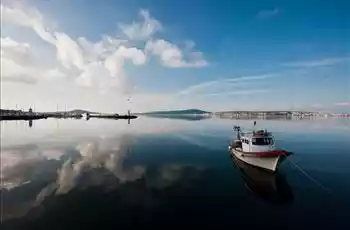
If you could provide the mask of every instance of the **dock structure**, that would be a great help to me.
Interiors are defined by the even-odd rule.
[[[50,117],[47,115],[42,113],[38,113],[34,112],[33,111],[31,107],[28,111],[16,110],[7,110],[1,109],[0,114],[0,120],[29,120],[44,119]]]
[[[32,108],[28,108],[30,109],[28,111],[18,110],[9,110],[1,109],[0,112],[0,120],[34,120],[38,119],[55,118],[82,118],[82,114],[73,112],[34,112]]]
[[[15,110],[1,109],[0,112],[0,120],[31,120],[47,118],[57,118],[61,119],[72,118],[78,119],[82,118],[85,113],[87,118],[88,119],[92,118],[115,119],[128,119],[128,120],[137,118],[137,116],[133,114],[131,114],[129,110],[128,113],[129,114],[125,114],[121,115],[116,113],[112,114],[100,113],[92,113],[87,111],[81,110],[64,111],[48,112],[34,112],[32,108],[28,108],[30,109],[27,111],[19,110]]]
[[[110,119],[135,119],[138,117],[135,115],[133,115],[129,113],[127,115],[111,114],[93,114],[87,113],[87,119],[93,118]]]

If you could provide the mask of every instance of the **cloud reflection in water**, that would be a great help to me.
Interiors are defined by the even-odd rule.
[[[148,170],[147,164],[132,164],[128,159],[132,153],[132,135],[118,134],[118,135],[93,138],[88,138],[70,147],[52,146],[48,148],[36,146],[24,146],[11,149],[10,147],[2,152],[6,165],[4,172],[7,183],[14,185],[6,187],[2,184],[2,189],[5,193],[4,198],[5,208],[4,221],[18,218],[22,219],[39,212],[46,206],[51,203],[59,197],[68,195],[72,193],[89,191],[91,187],[107,193],[124,188],[125,183],[137,187],[142,190],[138,192],[132,190],[133,198],[123,195],[128,202],[147,202],[147,194],[154,189],[159,190],[167,188],[179,182],[183,183],[184,187],[191,185],[190,181],[198,177],[202,169],[197,166],[173,162],[157,164],[152,170]],[[17,202],[19,194],[26,193],[24,200]],[[152,204],[157,203],[154,199],[159,199],[153,198]],[[30,173],[34,168],[36,173]],[[29,190],[29,186],[35,188]]]
[[[145,171],[145,167],[141,166],[134,166],[127,168],[123,166],[124,159],[126,158],[128,141],[126,137],[120,137],[122,138],[102,139],[98,142],[92,142],[79,144],[77,147],[80,153],[81,157],[76,161],[69,159],[64,163],[58,173],[57,183],[58,187],[56,194],[63,194],[68,192],[75,187],[79,185],[79,178],[83,173],[96,168],[107,171],[115,176],[121,183],[134,180],[141,178]],[[96,186],[96,181],[93,182]]]

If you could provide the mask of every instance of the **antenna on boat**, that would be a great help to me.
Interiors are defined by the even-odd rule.
[[[255,133],[256,123],[256,121],[254,121],[253,124],[253,135]]]
[[[237,131],[237,138],[239,141],[240,137],[241,130],[240,126],[236,126],[236,125],[233,127],[234,131]]]
[[[128,110],[128,124],[130,124],[130,110]]]

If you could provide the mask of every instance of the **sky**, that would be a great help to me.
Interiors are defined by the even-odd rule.
[[[77,108],[105,112],[124,112],[129,109],[136,112],[177,109],[196,108],[212,111],[243,110],[298,110],[350,112],[350,2],[341,0],[267,1],[182,0],[172,1],[150,0],[103,0],[99,1],[79,0],[35,0],[31,1],[3,0],[1,4],[1,108],[16,108],[27,109],[32,106],[36,111],[52,111]]]

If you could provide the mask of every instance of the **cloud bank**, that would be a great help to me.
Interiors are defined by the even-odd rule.
[[[93,41],[83,36],[74,37],[54,26],[51,19],[35,8],[24,3],[16,3],[14,4],[1,4],[2,22],[7,31],[14,29],[24,30],[22,36],[12,36],[11,32],[5,32],[6,36],[1,36],[1,65],[2,69],[1,80],[6,88],[2,94],[2,101],[13,106],[16,99],[15,93],[20,91],[25,94],[33,92],[33,101],[48,100],[40,104],[58,103],[59,94],[55,95],[55,91],[59,86],[65,93],[61,96],[66,97],[64,101],[85,101],[81,104],[93,104],[99,97],[106,98],[106,102],[117,97],[120,101],[131,95],[143,100],[137,104],[146,103],[147,96],[143,95],[139,97],[135,81],[131,81],[128,73],[130,68],[135,69],[148,65],[152,56],[165,68],[199,68],[208,65],[201,52],[194,50],[195,43],[191,42],[191,47],[181,48],[177,45],[160,37],[164,27],[162,23],[153,17],[147,9],[140,9],[138,20],[128,23],[123,22],[117,23],[121,33],[116,36],[101,34],[99,40]],[[83,97],[87,94],[95,99],[88,102]],[[34,43],[32,38],[34,32],[36,39]],[[34,85],[27,89],[25,85]],[[27,104],[23,98],[23,104]],[[19,86],[20,82],[24,86]],[[121,105],[126,103],[117,103]]]

